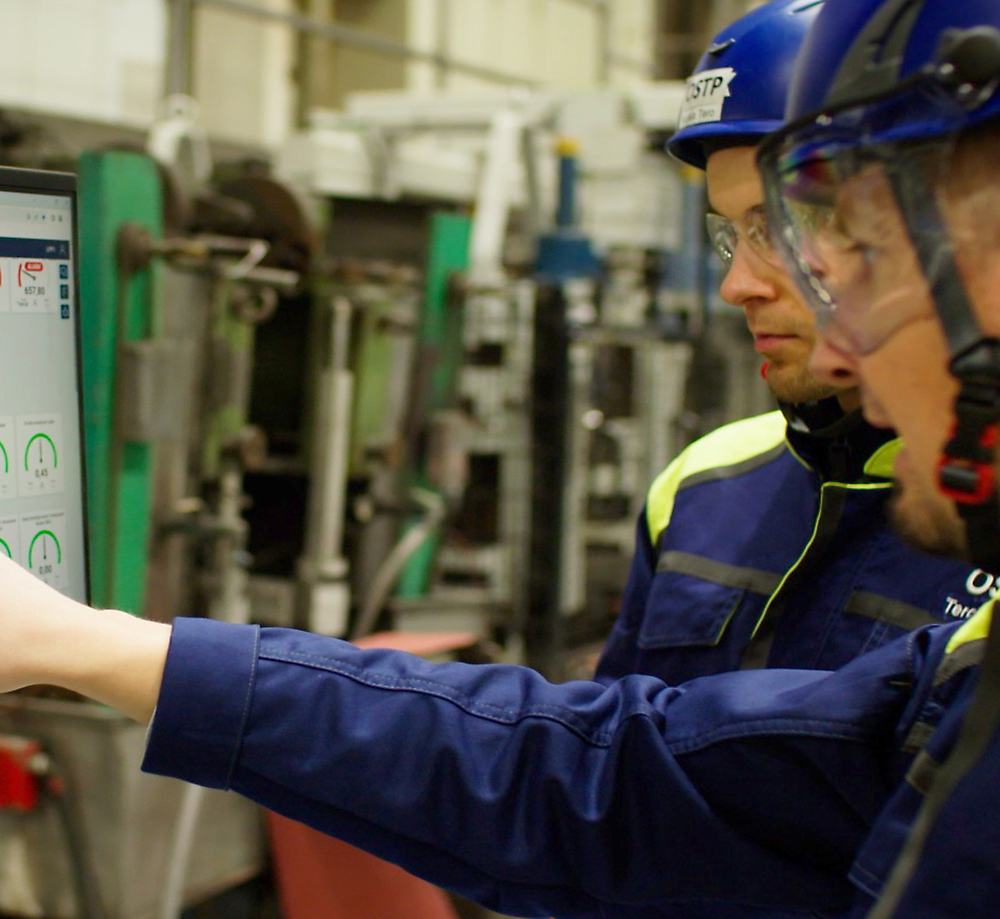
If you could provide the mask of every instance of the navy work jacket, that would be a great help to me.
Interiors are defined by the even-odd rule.
[[[958,561],[930,556],[905,546],[893,531],[887,516],[893,461],[901,443],[857,418],[845,434],[831,440],[792,429],[779,411],[724,426],[685,449],[652,484],[637,532],[637,545],[620,614],[598,665],[597,678],[605,683],[630,673],[646,673],[671,684],[737,668],[772,667],[835,669],[860,654],[925,624],[965,620],[997,590],[992,576]]]
[[[987,609],[963,626],[933,626],[915,631],[834,671],[765,669],[724,673],[672,687],[648,676],[630,676],[606,686],[590,680],[553,685],[528,668],[500,665],[432,664],[399,652],[364,650],[315,634],[194,619],[176,620],[143,767],[151,771],[245,794],[269,808],[344,839],[501,912],[526,916],[679,918],[703,901],[811,912],[833,906],[852,919],[862,919],[882,884],[921,802],[922,790],[947,752],[968,700]],[[1000,913],[1000,745],[993,741],[981,768],[970,775],[942,812],[944,823],[931,834],[912,897],[895,919],[995,919]]]

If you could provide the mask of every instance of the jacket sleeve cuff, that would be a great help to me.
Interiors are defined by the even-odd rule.
[[[210,787],[227,789],[239,757],[256,675],[259,627],[239,626],[201,618],[179,618],[174,621],[162,683],[153,720],[148,733],[143,770],[172,776]]]

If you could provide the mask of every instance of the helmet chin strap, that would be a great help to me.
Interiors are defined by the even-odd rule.
[[[886,167],[892,188],[931,291],[950,351],[949,370],[961,386],[954,403],[955,423],[938,464],[938,488],[954,502],[966,526],[969,557],[974,564],[990,572],[1000,572],[1000,504],[995,477],[996,450],[1000,420],[1000,339],[984,335],[976,319],[953,257],[951,242],[933,190],[919,164],[904,155]]]

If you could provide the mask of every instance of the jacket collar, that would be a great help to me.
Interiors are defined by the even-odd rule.
[[[898,440],[894,431],[875,427],[864,420],[860,409],[845,413],[836,398],[830,398],[804,403],[778,403],[787,423],[786,436],[793,451],[806,463],[817,471],[823,480],[853,483],[891,477],[891,459],[898,447]]]

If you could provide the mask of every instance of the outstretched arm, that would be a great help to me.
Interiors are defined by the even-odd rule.
[[[8,560],[0,557],[0,691],[39,682],[60,685],[104,702],[140,721],[153,719],[143,768],[205,785],[233,789],[267,806],[355,844],[505,913],[586,917],[672,915],[689,899],[711,898],[791,908],[846,907],[850,894],[846,870],[892,787],[885,757],[913,682],[914,650],[898,642],[863,657],[837,673],[771,670],[722,674],[673,688],[648,677],[630,677],[607,687],[588,681],[553,685],[525,667],[431,664],[397,652],[364,651],[322,635],[180,618],[170,627],[112,611],[98,611],[66,598]]]
[[[146,621],[117,610],[97,610],[66,597],[0,553],[0,692],[35,684],[55,684],[111,706],[141,723],[149,723],[159,691],[170,635],[170,626]]]
[[[143,768],[201,784],[235,790],[266,806],[361,847],[505,914],[577,917],[685,916],[684,901],[711,898],[795,909],[844,908],[851,894],[846,871],[892,786],[886,756],[912,681],[913,652],[898,642],[835,674],[812,671],[749,671],[717,675],[672,688],[650,677],[630,677],[607,686],[585,681],[553,685],[528,668],[499,665],[431,664],[398,652],[360,650],[332,639],[297,631],[236,626],[204,619],[178,619],[175,625]]]

